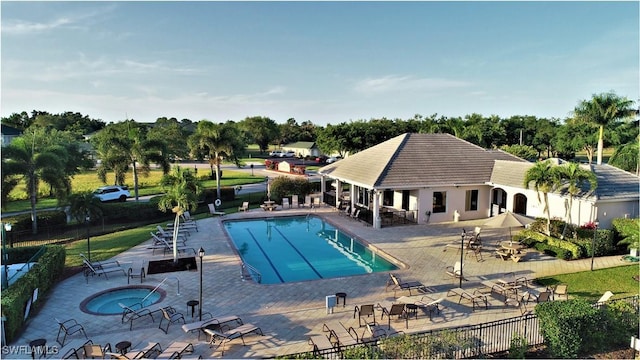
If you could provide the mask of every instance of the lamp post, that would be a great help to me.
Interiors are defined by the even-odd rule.
[[[88,215],[85,217],[85,221],[87,229],[87,253],[88,261],[91,262],[90,247],[90,221],[91,219],[89,215]]]
[[[202,317],[203,295],[203,257],[205,253],[204,249],[201,247],[198,252],[198,253],[200,260],[200,278],[199,299],[199,321],[202,321]]]
[[[594,267],[595,248],[595,246],[597,231],[599,223],[596,219],[596,221],[594,221],[595,228],[594,226],[594,235],[592,241],[592,252],[591,267],[591,271],[593,271]]]
[[[463,231],[461,235],[461,240],[460,259],[460,271],[459,278],[460,276],[459,283],[459,287],[462,288],[463,270],[463,262],[464,246],[464,242],[466,235],[466,233],[463,228]],[[454,275],[455,273],[455,268],[454,270]]]
[[[3,276],[4,274],[2,285],[2,289],[6,289],[8,286],[9,277],[8,279],[8,255],[6,251],[6,244],[7,232],[10,232],[12,229],[12,223],[4,223],[2,227],[2,254],[3,272]]]

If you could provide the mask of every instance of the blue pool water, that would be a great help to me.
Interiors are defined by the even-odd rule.
[[[135,286],[116,288],[104,291],[93,295],[83,301],[80,306],[82,311],[96,315],[107,315],[122,314],[123,308],[119,306],[119,302],[129,307],[142,302],[144,307],[154,304],[162,300],[166,294],[163,290],[157,289],[152,293],[153,287],[141,285]]]
[[[397,269],[397,266],[330,224],[315,216],[291,217],[229,221],[224,222],[224,226],[244,263],[252,266],[260,272],[261,276],[260,282],[264,284],[272,284],[331,278],[378,272],[384,272]]]

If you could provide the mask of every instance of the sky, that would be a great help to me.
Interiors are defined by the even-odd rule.
[[[639,2],[432,2],[306,2],[105,2],[17,2],[1,1],[1,60],[0,116],[5,117],[24,111],[75,112],[110,123],[131,119],[141,122],[153,122],[160,117],[221,122],[265,115],[280,124],[291,118],[321,125],[382,118],[409,119],[415,115],[461,117],[474,113],[504,117],[519,115],[566,119],[581,100],[590,99],[593,94],[612,91],[637,103],[640,96],[640,45]]]

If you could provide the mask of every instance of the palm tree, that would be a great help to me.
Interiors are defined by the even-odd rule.
[[[562,184],[566,185],[569,197],[566,212],[566,223],[572,223],[572,216],[571,214],[573,198],[581,192],[585,188],[588,183],[589,187],[589,191],[594,191],[597,187],[597,179],[592,171],[584,169],[577,163],[568,163],[554,168],[557,174],[556,175]]]
[[[211,168],[212,176],[215,173],[217,193],[217,198],[221,198],[221,182],[220,167],[223,161],[223,156],[234,157],[234,139],[226,125],[220,124],[215,124],[209,121],[203,120],[198,123],[195,133],[188,139],[188,144],[190,148],[194,153],[203,152],[208,156],[208,160]]]
[[[78,223],[86,223],[87,229],[87,256],[90,262],[91,258],[89,232],[90,222],[95,220],[101,218],[103,213],[102,208],[102,204],[98,198],[90,191],[89,191],[72,194],[68,197],[67,201],[69,208],[70,215],[75,218]]]
[[[612,155],[608,162],[608,164],[615,166],[621,169],[626,171],[635,173],[636,175],[640,175],[640,165],[639,158],[640,148],[639,144],[640,140],[640,136],[639,138],[632,142],[618,146]]]
[[[602,164],[602,155],[604,143],[604,127],[618,120],[627,118],[634,115],[637,111],[631,107],[635,103],[625,97],[620,97],[612,92],[607,93],[594,94],[591,100],[582,100],[574,110],[574,114],[581,120],[599,125],[599,131],[597,157],[597,164]]]
[[[55,145],[42,147],[40,142],[36,140],[36,136],[32,134],[14,139],[11,144],[2,148],[2,160],[3,196],[19,183],[16,179],[22,178],[26,184],[26,188],[30,198],[32,227],[32,233],[37,235],[37,217],[36,206],[39,186],[41,182],[47,183],[58,200],[62,201],[71,190],[71,183],[70,176],[66,171],[66,165],[67,153],[64,147]]]
[[[524,187],[529,189],[530,183],[532,183],[534,189],[536,190],[539,202],[541,202],[540,194],[542,193],[543,197],[544,211],[546,215],[547,219],[545,232],[549,235],[550,233],[550,213],[548,201],[548,193],[552,191],[558,183],[557,175],[553,168],[552,162],[548,160],[543,162],[538,162],[532,167],[527,170],[524,180]]]
[[[161,211],[166,211],[170,209],[175,213],[175,217],[173,231],[173,250],[174,262],[177,262],[177,239],[178,235],[180,218],[185,211],[192,211],[197,208],[198,198],[201,192],[201,188],[197,179],[193,173],[189,170],[175,166],[171,174],[164,175],[161,181],[161,185],[166,191],[159,201],[158,206]]]
[[[101,180],[106,183],[106,174],[107,170],[114,170],[116,173],[116,182],[119,180],[124,181],[123,174],[130,165],[132,167],[134,180],[134,191],[136,202],[139,197],[138,178],[138,172],[145,176],[150,172],[150,163],[155,163],[161,167],[164,174],[168,173],[170,169],[170,164],[166,151],[166,145],[165,141],[159,140],[148,139],[143,128],[132,120],[125,122],[111,125],[99,133],[94,140],[102,157],[102,162],[98,169],[98,175]]]

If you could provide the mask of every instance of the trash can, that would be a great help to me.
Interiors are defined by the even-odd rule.
[[[336,305],[336,296],[334,295],[328,295],[330,296],[326,296],[326,304],[327,314],[333,313],[333,309]]]

